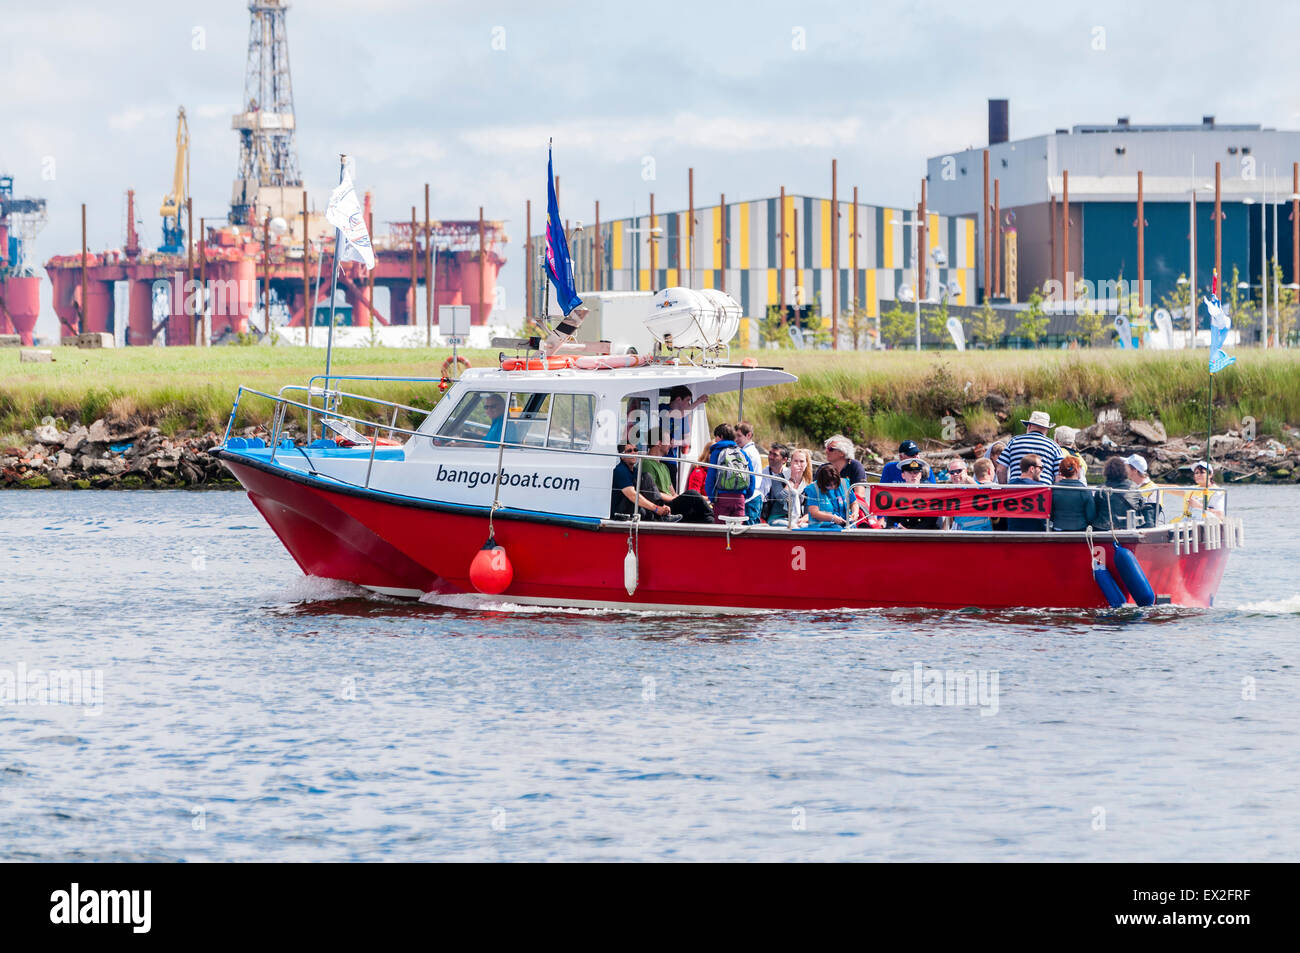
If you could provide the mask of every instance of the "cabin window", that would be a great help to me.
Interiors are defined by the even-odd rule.
[[[443,442],[463,441],[465,446],[480,446],[487,442],[495,444],[501,440],[501,426],[505,413],[507,393],[499,391],[469,391],[460,400],[452,412],[443,423],[438,433]]]
[[[508,413],[509,421],[506,426],[506,442],[510,445],[521,445],[527,447],[542,447],[546,445],[548,427],[553,395],[548,393],[511,392]]]
[[[582,394],[554,394],[553,398],[549,432],[546,443],[548,447],[573,450],[586,450],[590,448],[592,426],[594,414],[594,399],[592,395]]]

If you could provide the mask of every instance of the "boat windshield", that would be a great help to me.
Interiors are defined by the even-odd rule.
[[[526,391],[470,390],[465,392],[438,431],[438,445],[480,446],[497,444],[503,440],[507,446],[570,449],[588,449],[591,443],[594,401],[593,395]]]

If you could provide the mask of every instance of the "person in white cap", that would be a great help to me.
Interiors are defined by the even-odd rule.
[[[1196,489],[1186,492],[1182,518],[1201,519],[1209,517],[1222,519],[1225,514],[1225,501],[1223,491],[1212,482],[1213,468],[1207,460],[1200,460],[1193,466],[1193,477],[1196,484]]]
[[[1155,525],[1161,502],[1159,487],[1150,479],[1148,464],[1145,458],[1137,454],[1133,454],[1125,458],[1129,478],[1139,493],[1144,503],[1144,509],[1150,511],[1148,518],[1148,525]]]
[[[1147,461],[1141,455],[1133,454],[1125,459],[1129,472],[1129,478],[1134,484],[1137,489],[1146,495],[1147,491],[1156,489],[1156,484],[1150,479]]]
[[[1020,421],[1026,428],[1026,432],[1013,438],[1008,444],[997,461],[998,483],[1006,484],[1020,477],[1020,460],[1027,454],[1036,454],[1043,467],[1038,473],[1038,482],[1051,484],[1056,481],[1059,464],[1063,454],[1061,448],[1047,435],[1052,426],[1049,413],[1034,410],[1028,419]]]
[[[1075,447],[1078,436],[1078,429],[1060,424],[1055,430],[1054,435],[1055,442],[1062,448],[1063,458],[1073,458],[1077,461],[1080,478],[1086,481],[1087,465],[1082,456]]]

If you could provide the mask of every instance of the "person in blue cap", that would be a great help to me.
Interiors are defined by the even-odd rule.
[[[898,449],[899,459],[885,464],[880,480],[881,483],[904,483],[901,470],[902,464],[912,460],[920,462],[924,470],[923,482],[935,483],[935,478],[932,469],[924,460],[920,460],[920,448],[914,440],[906,440],[900,444]]]

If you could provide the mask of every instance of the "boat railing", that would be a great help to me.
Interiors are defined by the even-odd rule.
[[[1227,517],[1227,490],[1221,486],[1208,489],[1197,487],[1161,486],[1145,489],[1108,487],[1104,485],[1075,486],[1057,483],[1041,485],[1053,492],[1085,492],[1106,500],[1108,524],[1114,525],[1114,509],[1110,501],[1117,495],[1137,494],[1143,501],[1142,509],[1154,515],[1155,519],[1141,524],[1142,517],[1130,507],[1126,507],[1122,524],[1113,528],[1127,530],[1173,525],[1181,521],[1183,517],[1181,503],[1178,514],[1171,518],[1165,507],[1165,492],[1176,495],[1182,500],[1189,494],[1198,493],[1205,497],[1206,505],[1204,510],[1221,519]],[[898,483],[890,486],[947,487],[963,487],[971,489],[991,489],[1024,490],[1027,484],[975,483],[906,484]],[[860,489],[870,493],[869,487],[881,484],[868,482],[853,483],[851,489],[865,508],[869,505],[869,496],[857,493]],[[1209,502],[1216,497],[1223,501],[1222,511],[1210,509]]]
[[[369,442],[369,455],[364,483],[360,485],[329,475],[339,482],[369,490],[378,441],[376,436],[380,430],[413,438],[422,437],[432,441],[445,440],[447,445],[476,445],[484,449],[539,451],[604,458],[635,457],[638,461],[637,487],[639,493],[641,460],[652,460],[679,465],[683,463],[708,469],[723,470],[732,469],[722,465],[676,457],[645,454],[627,454],[617,450],[601,450],[527,445],[497,440],[431,434],[397,426],[394,419],[387,422],[375,422],[334,410],[291,399],[284,395],[283,391],[308,389],[302,385],[286,385],[279,394],[272,394],[241,385],[237,391],[223,439],[223,445],[229,442],[239,406],[245,396],[263,397],[277,405],[273,416],[270,436],[271,462],[275,462],[281,443],[286,413],[290,407],[374,429],[376,433]],[[799,491],[789,479],[775,474],[754,474],[756,479],[769,478],[790,488],[790,528],[796,528],[801,516],[801,503]],[[405,406],[375,399],[380,403],[401,407]]]
[[[421,383],[442,384],[445,378],[371,375],[331,375],[317,374],[310,378],[307,385],[286,385],[279,390],[281,394],[288,390],[306,391],[308,405],[317,397],[322,398],[322,407],[337,407],[340,401],[345,398],[388,406],[427,415],[432,409],[417,408],[369,396],[331,389],[330,383],[342,381],[354,381],[389,383]],[[307,432],[313,433],[313,414],[310,410],[307,415]],[[396,411],[392,417],[395,423]],[[323,382],[323,386],[318,386],[318,382]]]
[[[382,428],[388,430],[391,437],[396,428],[397,417],[402,410],[424,417],[431,413],[433,409],[416,407],[406,404],[366,395],[340,390],[325,391],[312,389],[311,385],[284,385],[279,392],[279,396],[283,397],[287,391],[306,391],[307,406],[313,407],[312,398],[323,394],[327,395],[321,410],[331,406],[336,408],[343,399],[348,399],[392,409],[390,422]],[[308,434],[314,434],[313,415],[321,411],[308,410],[306,429]],[[368,426],[377,426],[371,422]]]

